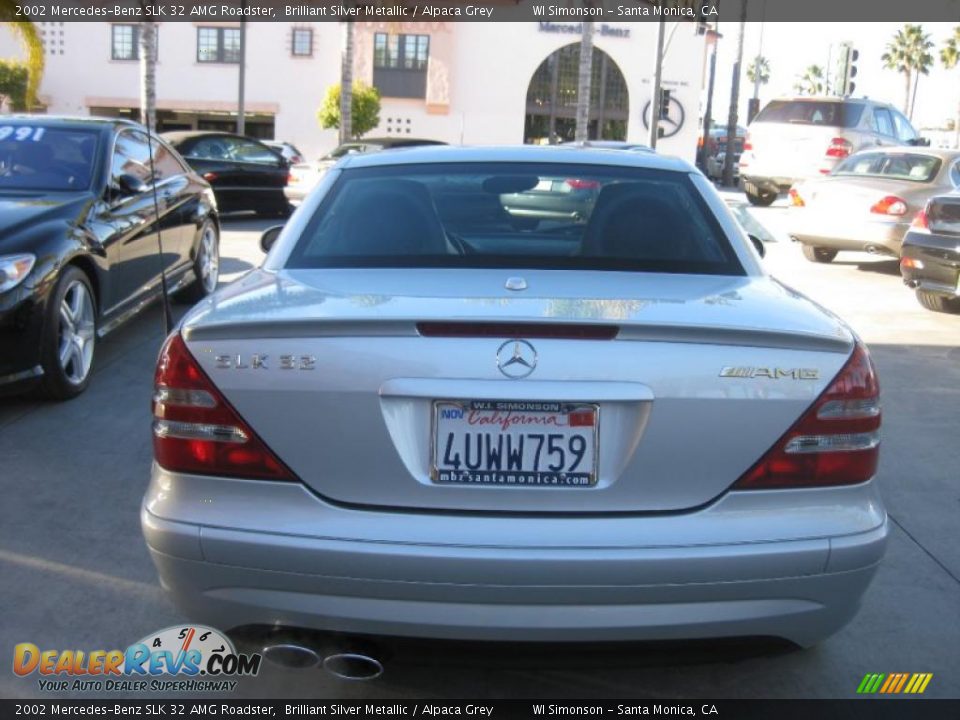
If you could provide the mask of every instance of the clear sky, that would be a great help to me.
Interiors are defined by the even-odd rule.
[[[905,83],[902,75],[884,68],[881,57],[887,43],[904,23],[794,23],[768,22],[762,24],[762,54],[768,58],[771,68],[771,81],[760,89],[761,106],[772,97],[794,94],[794,82],[810,64],[826,66],[831,44],[835,47],[831,57],[831,66],[837,57],[837,43],[850,40],[860,52],[855,94],[887,101],[902,109]],[[960,94],[960,66],[948,72],[939,61],[939,49],[958,23],[923,23],[924,30],[932,36],[935,63],[928,76],[921,76],[913,123],[918,127],[942,126],[946,119],[956,117]],[[718,27],[723,36],[718,47],[717,77],[714,98],[714,122],[726,122],[739,23],[724,22]],[[749,61],[760,51],[761,23],[747,23],[744,48],[744,74],[741,80],[740,124],[745,125],[747,99],[752,96],[753,86],[746,77],[745,71]]]

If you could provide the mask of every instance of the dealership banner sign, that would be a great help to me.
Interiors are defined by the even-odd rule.
[[[446,21],[633,22],[672,20],[711,23],[717,21],[858,21],[953,21],[960,17],[960,0],[914,0],[910,4],[886,0],[837,2],[833,0],[806,0],[802,3],[777,0],[747,3],[712,0],[598,0],[588,3],[559,0],[480,0],[476,2],[445,0],[223,0],[217,2],[168,2],[164,0],[37,0],[20,2],[14,1],[2,4],[0,15],[2,20],[127,22],[136,21],[192,22],[203,21],[359,21]]]

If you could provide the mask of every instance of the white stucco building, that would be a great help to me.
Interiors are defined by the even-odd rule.
[[[355,27],[355,78],[377,86],[382,95],[381,125],[368,136],[405,135],[468,144],[505,144],[546,141],[552,126],[554,138],[572,139],[576,101],[580,30],[577,22],[356,22]],[[249,22],[247,28],[245,103],[247,134],[292,141],[312,158],[336,145],[336,132],[319,128],[315,113],[328,86],[338,82],[342,26],[335,22]],[[42,23],[48,63],[39,94],[49,113],[135,115],[139,104],[139,69],[136,24],[93,22]],[[157,99],[160,129],[234,129],[239,70],[239,22],[159,22],[158,27]],[[592,135],[647,142],[656,22],[597,23],[595,37]],[[709,36],[694,22],[668,22],[663,83],[671,94],[660,150],[694,159]],[[0,28],[0,57],[18,56],[21,51],[8,32]]]

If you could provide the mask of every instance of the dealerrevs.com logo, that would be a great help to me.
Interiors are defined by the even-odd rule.
[[[123,650],[73,650],[41,649],[33,643],[20,643],[14,647],[13,672],[22,677],[38,674],[38,686],[41,691],[153,692],[162,691],[233,691],[237,684],[236,677],[258,675],[262,658],[260,654],[238,654],[231,641],[221,632],[209,627],[194,625],[170,627],[147,636]]]

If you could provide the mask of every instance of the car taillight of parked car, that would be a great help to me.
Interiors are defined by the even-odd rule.
[[[244,421],[213,384],[189,351],[178,332],[168,338],[160,354],[155,374],[155,391],[153,399],[153,439],[155,460],[161,467],[174,472],[242,478],[277,480],[294,480],[293,475]]]
[[[841,137],[833,137],[826,151],[826,156],[828,157],[840,159],[848,157],[853,152],[853,145],[847,140]]]
[[[576,190],[581,190],[596,189],[600,187],[600,183],[597,181],[573,178],[570,178],[565,181],[568,186]]]
[[[805,202],[801,196],[795,188],[791,188],[789,191],[789,195],[791,202],[791,206],[796,207],[805,207]]]
[[[919,230],[929,230],[929,220],[926,208],[924,208],[916,214],[911,223],[911,228]]]
[[[753,490],[851,485],[867,481],[876,473],[879,453],[881,417],[879,386],[873,364],[865,347],[858,341],[851,356],[834,380],[797,422],[778,440],[765,456],[734,484],[733,490]]]
[[[889,195],[884,197],[873,205],[870,209],[870,213],[891,216],[900,217],[906,214],[907,210],[907,202],[897,196]]]

